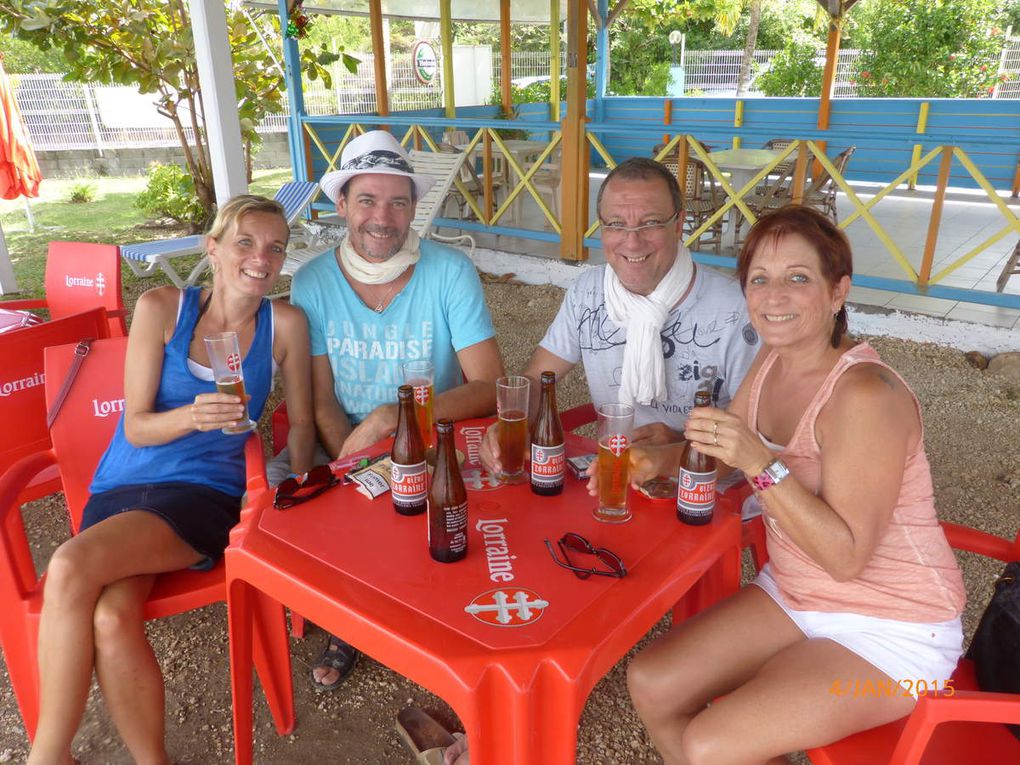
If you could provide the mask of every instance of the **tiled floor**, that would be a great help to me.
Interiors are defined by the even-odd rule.
[[[1000,230],[1007,224],[999,209],[980,192],[950,192],[945,202],[932,269],[933,276]],[[873,289],[854,286],[850,298],[853,302],[1020,330],[1020,310]],[[872,215],[915,270],[919,270],[927,238],[933,196],[931,190],[904,191],[887,196],[872,208]],[[1017,241],[1017,235],[1010,233],[939,281],[939,285],[994,292],[996,280]],[[853,245],[856,274],[903,280],[909,278],[867,221],[859,217],[845,229]],[[559,254],[558,244],[503,236],[475,234],[478,246],[530,255],[556,258]],[[523,202],[524,225],[539,227],[544,218],[530,197]],[[842,216],[847,218],[854,207],[841,193],[836,204]],[[862,202],[870,199],[877,189],[863,185],[854,189]],[[1019,274],[1008,282],[1004,291],[1010,294],[1020,294]],[[1005,201],[1016,215],[1020,215],[1020,200],[1006,197]],[[603,260],[601,249],[591,248],[590,262],[597,263]]]

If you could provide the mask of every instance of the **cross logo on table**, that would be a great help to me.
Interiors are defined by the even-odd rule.
[[[476,596],[464,610],[480,621],[493,626],[506,627],[522,626],[536,621],[541,617],[549,603],[532,590],[521,588],[494,589]]]
[[[619,457],[629,446],[629,440],[626,435],[618,434],[610,437],[607,442],[607,446],[614,456]]]
[[[415,401],[422,406],[426,405],[429,399],[429,391],[427,386],[415,386],[413,390]]]
[[[226,363],[227,366],[230,371],[236,373],[240,371],[241,367],[241,359],[239,354],[232,353],[227,356]]]

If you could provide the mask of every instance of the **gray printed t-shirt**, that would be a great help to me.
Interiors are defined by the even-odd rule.
[[[636,406],[635,426],[663,422],[676,430],[682,430],[698,388],[712,390],[714,405],[725,408],[742,381],[759,348],[759,339],[749,321],[745,300],[735,279],[698,264],[693,287],[687,297],[671,311],[661,333],[668,394],[666,401]],[[592,402],[596,405],[618,401],[626,332],[609,318],[605,304],[603,282],[606,265],[585,270],[568,289],[558,314],[540,344],[546,350],[571,363],[583,362]]]

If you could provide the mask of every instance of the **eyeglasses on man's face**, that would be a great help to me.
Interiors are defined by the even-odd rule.
[[[680,212],[676,212],[666,220],[650,220],[636,226],[627,226],[617,221],[606,221],[600,218],[603,236],[621,238],[632,233],[641,236],[652,236],[661,234],[672,224],[677,220]]]
[[[274,508],[284,510],[317,497],[337,484],[339,480],[328,465],[320,465],[315,467],[306,474],[304,480],[300,482],[294,477],[288,478],[279,484],[274,500]]]
[[[568,532],[558,540],[557,544],[566,562],[560,560],[548,539],[544,540],[546,546],[555,563],[564,568],[571,570],[579,579],[587,579],[592,575],[608,576],[622,578],[627,574],[626,568],[619,556],[605,548],[593,546],[589,541],[580,535],[573,532]],[[580,554],[594,555],[598,561],[606,567],[605,570],[591,567],[576,566],[570,558],[569,550]]]

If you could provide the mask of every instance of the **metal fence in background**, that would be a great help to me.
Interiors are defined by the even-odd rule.
[[[131,148],[178,145],[178,137],[170,121],[157,114],[154,94],[142,95],[132,88],[64,82],[60,74],[11,75],[15,96],[36,150]],[[304,82],[305,106],[310,115],[346,114],[372,112],[376,109],[373,53],[355,54],[360,61],[357,72],[352,74],[338,63],[333,66],[333,83],[327,89],[320,80]],[[696,51],[687,51],[685,61],[686,95],[734,96],[742,50]],[[442,107],[442,67],[434,84],[425,86],[414,78],[410,53],[391,57],[389,100],[392,111]],[[1020,38],[1010,38],[997,60],[988,63],[1010,78],[996,87],[992,98],[1020,98]],[[549,76],[549,52],[513,52],[511,71],[513,80],[523,85]],[[859,50],[842,50],[837,64],[835,91],[836,97],[855,97],[854,77]],[[287,112],[268,116],[259,127],[260,132],[286,132]],[[499,51],[492,51],[492,88],[497,92],[501,81],[501,57]],[[759,49],[754,57],[759,69],[768,65],[778,52]],[[753,77],[746,96],[758,96]],[[184,127],[189,140],[193,129]],[[819,60],[824,60],[824,51],[819,51]]]

